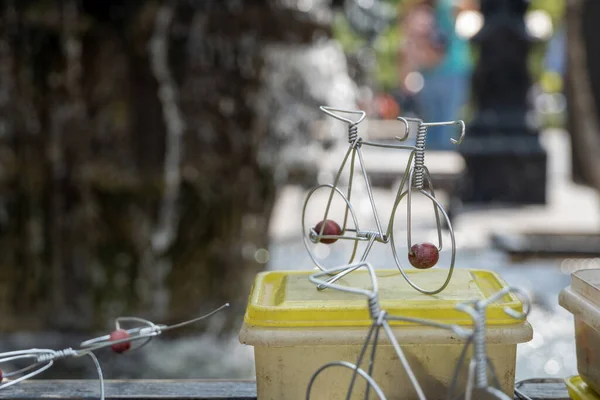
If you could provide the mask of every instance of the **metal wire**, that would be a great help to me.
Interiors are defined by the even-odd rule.
[[[308,277],[320,291],[328,288],[366,296],[368,309],[372,324],[355,364],[341,362],[328,364],[317,371],[311,378],[307,392],[307,400],[315,379],[326,368],[343,365],[354,370],[346,398],[350,398],[358,374],[367,381],[365,396],[368,400],[371,386],[382,399],[379,389],[370,378],[373,372],[379,333],[381,327],[390,341],[419,399],[424,400],[425,396],[389,325],[390,320],[410,322],[453,331],[466,342],[457,361],[457,365],[449,386],[448,399],[453,399],[453,393],[469,347],[473,347],[473,356],[469,362],[467,386],[464,392],[466,399],[471,399],[474,390],[481,390],[499,399],[505,400],[510,398],[501,391],[494,367],[487,356],[486,347],[486,307],[509,293],[525,295],[520,289],[508,287],[484,300],[458,304],[456,308],[468,314],[472,320],[472,329],[430,320],[389,315],[380,307],[376,277],[373,268],[366,260],[374,242],[391,243],[394,258],[403,277],[414,289],[425,294],[436,294],[445,289],[449,283],[453,273],[456,249],[454,232],[447,213],[435,197],[430,175],[425,162],[425,149],[429,126],[459,125],[462,130],[458,139],[451,138],[451,143],[460,144],[464,138],[465,126],[463,121],[455,121],[426,123],[419,119],[397,117],[405,127],[405,135],[395,138],[403,142],[409,135],[409,121],[418,123],[415,146],[393,145],[364,141],[359,137],[357,125],[365,118],[364,112],[321,107],[327,114],[348,124],[348,140],[350,144],[332,185],[321,185],[309,192],[304,203],[302,218],[302,227],[305,246],[311,258],[322,271]],[[394,218],[399,204],[405,196],[407,200],[407,247],[410,256],[412,244],[412,191],[420,193],[433,202],[438,238],[438,252],[443,248],[440,212],[445,220],[451,237],[451,259],[447,277],[442,286],[434,290],[427,290],[416,285],[405,272],[399,259],[394,240],[393,231]],[[387,231],[383,232],[361,150],[363,146],[410,150],[411,152],[391,213]],[[377,230],[361,230],[350,200],[353,179],[354,161],[357,154]],[[318,262],[308,244],[317,243],[323,239],[338,240],[354,240],[354,248],[348,264],[327,269]],[[305,223],[307,205],[315,189],[329,187],[330,193],[319,233],[312,229],[307,231]],[[346,207],[342,235],[324,235],[324,227],[329,215],[332,199],[336,192],[344,199]],[[371,289],[359,289],[335,284],[340,278],[360,268],[366,268],[370,276]],[[352,158],[347,197],[338,188],[341,175],[351,152]],[[526,319],[530,309],[529,298],[524,295],[523,309],[520,313],[508,308],[504,310],[511,318]],[[368,374],[360,367],[372,337],[373,341]],[[369,240],[359,263],[353,263],[358,242]],[[351,120],[334,113],[337,112],[361,115],[358,120]],[[346,227],[349,212],[356,228],[352,230]],[[488,374],[490,372],[494,386],[490,386]]]
[[[328,115],[348,124],[348,138],[349,146],[338,170],[332,185],[320,185],[309,192],[304,202],[302,216],[302,233],[305,247],[315,265],[322,271],[328,271],[329,275],[334,275],[326,282],[333,283],[354,270],[349,265],[353,263],[356,255],[358,242],[369,241],[360,261],[366,261],[375,241],[384,244],[390,243],[396,264],[405,280],[416,290],[425,294],[437,294],[444,290],[450,282],[453,273],[456,247],[453,229],[447,214],[436,198],[429,172],[425,164],[425,151],[428,126],[461,125],[461,132],[458,139],[451,138],[451,143],[460,144],[464,138],[465,126],[463,121],[457,121],[425,123],[421,119],[396,117],[404,126],[404,134],[395,138],[401,142],[409,137],[409,121],[418,123],[415,146],[378,143],[363,140],[358,134],[358,125],[366,116],[365,111],[350,110],[321,106],[320,109]],[[417,191],[432,201],[436,222],[438,241],[438,252],[443,249],[440,213],[444,216],[451,240],[451,258],[447,277],[442,285],[436,289],[423,288],[417,285],[405,272],[397,250],[393,235],[393,230],[395,215],[402,198],[407,197],[407,255],[412,255],[412,191]],[[401,150],[410,150],[410,154],[388,223],[387,231],[384,231],[375,203],[372,188],[362,153],[363,146],[380,147]],[[340,271],[338,275],[332,273],[330,267],[324,265],[314,253],[312,246],[323,240],[327,243],[338,240],[353,240],[354,245],[347,264],[348,269]],[[358,225],[358,220],[351,203],[351,194],[353,183],[355,158],[358,158],[360,168],[376,227],[372,230],[361,230]],[[319,232],[312,228],[306,226],[306,211],[315,191],[325,186],[330,190]],[[341,234],[325,235],[325,226],[330,214],[333,197],[336,193],[341,196],[345,204],[344,220]],[[343,194],[339,187],[342,173],[351,154],[352,154],[347,194]],[[349,213],[355,226],[354,230],[347,228],[348,215]],[[358,119],[349,119],[339,114],[359,115]],[[322,290],[328,286],[318,285],[317,289]]]
[[[360,267],[360,263],[355,266],[349,266],[344,270],[333,276],[326,281],[328,283],[332,283],[342,278]],[[362,257],[360,261],[363,262],[365,261],[372,247],[375,242],[377,236],[375,234],[371,234],[369,240]],[[318,285],[317,288],[319,290],[323,290],[327,288],[327,285]]]
[[[159,335],[166,331],[191,324],[207,318],[224,309],[229,307],[229,303],[227,303],[206,314],[196,318],[169,326],[161,324],[155,324],[152,322],[141,318],[133,317],[118,317],[115,323],[115,327],[117,330],[121,329],[120,323],[125,322],[139,322],[148,326],[132,328],[125,331],[129,334],[128,338],[117,340],[111,340],[109,335],[105,335],[84,341],[80,345],[81,348],[91,351],[121,343],[127,342],[131,340],[135,340],[151,338]]]
[[[413,185],[416,190],[423,190],[423,172],[425,164],[425,147],[427,135],[427,126],[421,123],[418,126],[418,130],[416,138],[415,150],[414,173],[413,179],[414,179]]]
[[[366,380],[376,393],[380,400],[386,400],[386,397],[381,389],[371,376],[357,366],[348,362],[342,361],[328,363],[319,368],[311,378],[308,385],[307,390],[306,400],[310,400],[310,396],[313,385],[316,379],[321,373],[327,369],[335,366],[339,366],[353,370]]]
[[[16,377],[12,379],[8,379],[4,382],[0,381],[0,390],[14,385],[40,374],[50,368],[56,361],[66,358],[77,358],[85,356],[89,356],[93,361],[97,371],[100,387],[100,399],[105,400],[104,380],[101,367],[93,351],[119,344],[145,340],[146,342],[159,335],[165,331],[182,327],[209,317],[230,306],[228,303],[204,315],[194,319],[172,325],[159,325],[147,320],[135,317],[120,317],[116,319],[115,324],[117,330],[121,329],[120,324],[124,322],[137,322],[146,326],[126,330],[129,337],[112,341],[109,334],[82,342],[79,349],[68,348],[60,350],[34,348],[0,353],[0,366],[14,361],[25,360],[32,361],[29,365],[13,371],[3,371],[2,379]]]
[[[476,309],[477,313],[474,319],[475,326],[474,333],[474,357],[476,361],[475,371],[476,377],[475,385],[478,389],[485,388],[489,386],[487,378],[486,352],[485,341],[486,330],[485,332],[486,323],[485,310],[483,313],[480,309]]]
[[[318,287],[322,286],[339,291],[365,296],[367,300],[367,307],[372,323],[364,343],[359,354],[356,364],[345,363],[346,367],[353,368],[354,373],[347,392],[347,400],[351,395],[357,374],[367,380],[367,388],[365,394],[365,399],[369,397],[370,387],[376,382],[372,378],[375,361],[375,353],[378,341],[379,330],[382,326],[385,334],[390,341],[417,395],[420,400],[427,399],[420,385],[390,327],[388,321],[401,321],[450,330],[460,338],[465,339],[465,343],[457,360],[457,364],[450,382],[447,396],[448,400],[454,399],[454,392],[469,346],[473,347],[473,355],[469,363],[469,372],[465,392],[465,399],[471,399],[475,390],[481,390],[498,399],[505,400],[510,398],[502,390],[494,367],[487,355],[486,346],[486,308],[508,294],[519,294],[523,296],[523,312],[516,312],[508,307],[504,310],[509,316],[522,320],[528,316],[530,309],[530,300],[520,289],[512,287],[505,288],[493,294],[486,299],[457,304],[456,309],[466,313],[472,318],[472,324],[470,330],[455,324],[447,324],[432,320],[389,315],[380,305],[378,285],[375,272],[371,264],[365,261],[349,265],[333,268],[325,272],[318,272],[309,276],[309,280]],[[366,289],[340,285],[321,278],[334,274],[347,271],[349,267],[353,270],[362,268],[366,270],[369,276],[370,287]],[[374,336],[369,364],[369,372],[360,369],[368,346]],[[315,379],[328,365],[340,365],[341,361],[337,363],[330,363],[316,371],[311,378],[307,392],[307,400],[309,400],[312,386]],[[492,376],[493,386],[489,385],[488,374]],[[380,387],[375,390],[379,397],[383,398],[379,393]]]
[[[348,128],[348,142],[354,147],[356,147],[360,145],[358,135],[358,128],[356,124],[350,124]]]
[[[444,282],[438,289],[428,290],[419,286],[409,278],[405,271],[400,260],[393,235],[390,235],[391,247],[393,256],[399,270],[411,287],[424,294],[432,295],[442,292],[448,285],[453,275],[456,253],[456,247],[454,231],[448,215],[441,204],[437,200],[434,194],[421,189],[420,193],[431,200],[436,210],[437,227],[438,237],[438,251],[442,250],[441,228],[438,211],[440,211],[446,222],[451,241],[451,253],[450,264],[448,269],[448,273]],[[407,190],[400,194],[395,203],[392,213],[392,217],[389,230],[392,232],[394,224],[394,216],[398,206],[404,197],[407,197],[407,246],[409,253],[412,246],[412,219],[411,208],[412,188],[410,187],[411,173],[407,180],[409,187]],[[429,181],[429,175],[427,171],[426,175]]]

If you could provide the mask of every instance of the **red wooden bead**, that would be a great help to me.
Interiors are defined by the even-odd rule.
[[[110,335],[110,341],[115,341],[125,339],[130,337],[129,333],[126,330],[121,329],[113,331]],[[131,341],[127,341],[114,344],[111,347],[112,350],[117,353],[123,353],[131,348]]]
[[[409,260],[411,264],[416,268],[421,269],[427,269],[433,267],[437,262],[439,258],[439,252],[436,246],[430,243],[420,243],[412,246],[408,255]]]
[[[325,220],[325,224],[322,235],[325,236],[337,236],[341,235],[341,229],[339,225],[335,221],[329,220]],[[320,239],[320,243],[330,244],[334,243],[339,239],[333,238],[322,239],[324,238]],[[314,230],[318,236],[321,232],[321,229],[323,225],[323,221],[319,221],[314,228]]]

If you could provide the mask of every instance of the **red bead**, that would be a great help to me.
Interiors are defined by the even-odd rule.
[[[416,268],[421,269],[427,269],[433,267],[437,262],[439,258],[439,252],[436,246],[430,243],[420,243],[412,246],[408,255],[409,260],[411,264]]]
[[[115,341],[125,339],[130,337],[129,333],[126,330],[121,329],[113,331],[110,335],[110,341]],[[127,341],[114,344],[111,347],[112,350],[117,353],[123,353],[131,348],[131,341]]]
[[[341,235],[341,229],[339,225],[335,221],[329,220],[325,220],[325,226],[322,235],[325,236],[337,236]],[[326,239],[320,239],[320,242],[327,244],[331,244],[339,240],[335,238],[328,238]],[[323,221],[321,221],[314,227],[314,231],[319,235],[321,233],[321,229],[323,225]]]

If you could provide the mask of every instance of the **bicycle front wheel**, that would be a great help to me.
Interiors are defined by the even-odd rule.
[[[451,246],[451,256],[450,263],[446,277],[437,288],[424,288],[418,284],[406,273],[400,260],[400,254],[408,254],[410,250],[408,246],[399,246],[395,239],[394,230],[394,225],[396,217],[396,213],[402,200],[406,197],[407,203],[407,215],[411,212],[410,207],[413,190],[409,184],[408,189],[400,194],[396,200],[390,221],[390,242],[392,249],[393,256],[399,270],[407,282],[416,290],[424,294],[433,295],[441,292],[446,288],[450,281],[454,270],[456,245],[454,234],[450,220],[446,212],[443,207],[436,198],[431,184],[431,180],[427,170],[425,175],[429,185],[429,191],[422,189],[414,190],[423,195],[431,201],[433,206],[435,215],[439,241],[438,250],[442,249],[441,232],[441,225],[439,219],[439,214],[441,214],[445,220],[450,234]],[[409,244],[412,234],[410,224],[406,224],[408,225],[407,237]],[[414,170],[411,169],[409,176],[409,183],[413,178]],[[408,256],[406,260],[408,263]]]

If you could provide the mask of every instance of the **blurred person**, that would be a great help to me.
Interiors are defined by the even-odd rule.
[[[547,71],[558,74],[562,78],[564,79],[566,72],[566,28],[563,24],[554,33],[548,44],[546,52],[544,56],[544,67]]]
[[[401,52],[400,79],[402,90],[410,96],[414,96],[417,106],[417,112],[422,119],[430,122],[455,120],[460,118],[460,110],[466,104],[470,90],[471,58],[468,42],[456,34],[455,27],[456,15],[465,8],[473,8],[472,2],[461,0],[415,0],[404,3],[405,16],[401,21],[405,36],[405,45]],[[454,136],[455,126],[430,128],[427,144],[429,148],[439,150],[449,150],[454,148],[449,139]]]

